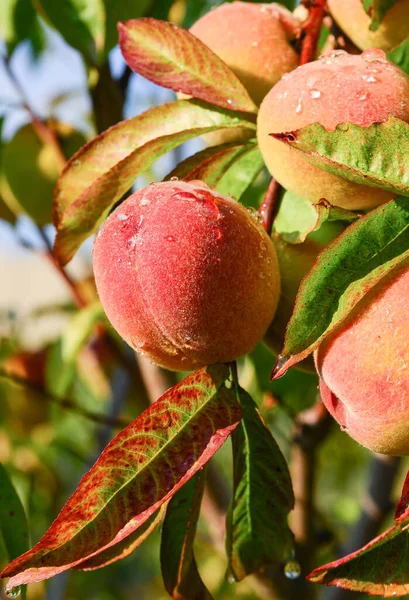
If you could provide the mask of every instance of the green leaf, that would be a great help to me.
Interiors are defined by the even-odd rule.
[[[407,39],[387,54],[387,59],[392,62],[399,66],[408,76],[409,74],[409,39]]]
[[[409,163],[407,159],[409,152],[409,124],[391,116],[387,122],[373,124],[368,127],[363,127],[349,123],[338,125],[335,130],[328,131],[318,123],[313,124],[292,132],[271,135],[287,144],[298,152],[310,163],[333,174],[367,186],[378,187],[394,193],[409,196]]]
[[[319,254],[313,267],[301,284],[297,297],[293,314],[288,326],[283,350],[274,370],[275,377],[281,376],[292,366],[310,354],[326,336],[347,317],[350,312],[369,290],[373,288],[384,276],[409,256],[409,200],[405,198],[397,198],[377,208],[351,225]]]
[[[162,575],[165,587],[171,598],[188,598],[192,600],[212,600],[212,596],[206,588],[199,574],[193,552],[193,547],[204,489],[205,479],[205,473],[203,469],[189,480],[172,498],[168,507],[162,533],[161,550],[161,563]]]
[[[75,377],[75,373],[76,359],[90,337],[97,322],[105,319],[105,314],[99,301],[95,301],[84,308],[79,310],[70,320],[66,326],[60,338],[52,347],[47,361],[46,378],[47,389],[56,395],[62,397],[66,395]]]
[[[299,244],[304,242],[309,234],[317,230],[327,221],[355,221],[360,215],[348,210],[333,206],[324,199],[320,201],[316,204],[312,204],[306,200],[286,190],[283,196],[277,215],[274,221],[274,229],[280,236],[285,241],[292,244]]]
[[[0,547],[0,561],[4,556],[5,562],[0,562],[0,568],[3,568],[6,562],[27,551],[29,547],[29,535],[28,526],[23,506],[17,493],[4,467],[0,463]],[[26,598],[26,587],[24,586],[22,593],[23,600]],[[6,556],[3,555],[5,550]]]
[[[186,181],[196,180],[200,180],[206,183],[211,187],[215,187],[237,157],[239,157],[247,150],[254,147],[254,144],[246,144],[234,142],[209,147],[189,157],[180,163],[166,176],[165,180],[170,180],[174,178],[182,179]]]
[[[69,45],[81,52],[86,59],[91,64],[97,64],[103,52],[105,41],[105,13],[103,0],[60,0],[57,2],[54,0],[36,0],[45,17],[61,34]]]
[[[36,15],[31,0],[1,0],[0,5],[0,36],[5,43],[7,48],[7,55],[10,57],[14,50],[19,43],[29,38],[32,31],[35,25]]]
[[[238,200],[250,185],[256,176],[264,166],[264,161],[257,145],[248,148],[240,157],[239,155],[217,184],[216,189],[222,194],[230,195]]]
[[[362,0],[365,10],[371,17],[372,21],[370,27],[370,31],[376,31],[379,27],[384,17],[387,12],[398,0]]]
[[[226,194],[239,199],[261,169],[264,163],[258,147],[255,143],[236,144],[235,142],[205,149],[182,162],[165,178],[169,180],[175,177],[189,181],[198,179],[213,187],[222,194]]]
[[[122,541],[139,527],[213,456],[237,425],[241,415],[241,409],[234,395],[225,385],[229,372],[226,365],[214,365],[197,371],[169,390],[112,440],[91,469],[83,478],[78,487],[42,539],[26,554],[16,559],[1,573],[1,577],[12,577],[9,584],[14,586],[46,579],[75,566]]]
[[[112,207],[132,185],[136,177],[146,171],[159,157],[188,140],[204,133],[223,128],[247,127],[254,130],[255,124],[244,119],[241,114],[211,106],[196,100],[181,100],[150,109],[139,116],[120,123],[106,131],[83,147],[68,163],[57,185],[54,200],[54,222],[57,228],[55,250],[58,260],[64,264],[70,260],[81,243],[98,228]]]
[[[408,476],[404,485],[402,497],[399,505],[400,509],[395,516],[396,524],[372,540],[362,548],[338,560],[315,569],[307,578],[312,582],[335,586],[346,589],[368,594],[389,597],[401,596],[409,593],[408,547],[409,541],[409,510],[407,505],[408,493]]]
[[[107,56],[109,52],[118,42],[118,32],[117,28],[118,22],[143,16],[152,4],[154,0],[102,0],[105,8],[105,17],[106,27],[105,40],[104,55]]]
[[[119,43],[125,60],[132,70],[159,85],[228,109],[257,113],[257,108],[243,85],[231,69],[202,42],[188,31],[172,23],[151,18],[143,18],[128,21],[118,24],[120,39]]]
[[[232,435],[234,470],[234,495],[228,521],[228,549],[229,569],[236,580],[241,581],[246,575],[257,572],[269,564],[279,564],[294,544],[292,533],[287,524],[287,515],[294,505],[294,500],[290,476],[286,462],[251,396],[241,388],[237,392],[243,411],[243,418]]]
[[[122,559],[128,556],[136,550],[158,526],[164,517],[166,512],[166,505],[164,504],[135,531],[120,542],[96,554],[91,558],[82,562],[75,568],[83,571],[93,570],[104,567],[112,563]]]

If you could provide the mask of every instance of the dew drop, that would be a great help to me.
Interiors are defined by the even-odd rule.
[[[290,360],[291,356],[287,355],[279,355],[277,358],[273,368],[272,374],[272,378],[274,378],[279,371],[284,367],[286,363]]]
[[[148,206],[150,204],[150,200],[146,198],[142,198],[139,204],[140,204],[141,208],[143,206]]]
[[[360,94],[357,94],[357,99],[360,101],[362,101],[366,99],[368,95],[366,94],[368,93],[364,92]]]
[[[179,178],[176,176],[172,176],[170,179],[170,181],[179,181]]]
[[[337,126],[337,127],[340,131],[347,132],[349,131],[349,125],[346,123],[342,123]]]
[[[171,242],[174,241],[174,237],[172,236],[168,236],[167,235],[166,240]]]
[[[302,111],[302,98],[300,97],[298,101],[298,102],[295,112],[297,113],[295,114],[300,114]]]
[[[365,75],[361,78],[365,81],[371,83],[376,82],[379,80],[372,75]]]
[[[301,567],[297,560],[292,559],[287,562],[286,563],[284,567],[284,573],[286,578],[293,580],[298,578],[301,574]]]
[[[372,48],[365,50],[362,54],[362,58],[367,62],[372,62],[385,61],[386,59],[386,55],[384,51],[380,49],[376,48]]]
[[[231,569],[229,569],[226,574],[226,579],[229,584],[237,583],[235,582],[237,581]]]
[[[120,221],[124,221],[128,219],[129,217],[130,216],[125,214],[121,213],[117,215],[117,219]]]
[[[321,96],[321,92],[319,90],[312,89],[309,93],[311,97],[311,98],[316,99],[320,97]]]
[[[348,430],[346,426],[340,426],[340,431],[343,432],[348,432]]]
[[[6,587],[5,591],[6,597],[11,599],[19,597],[21,593],[21,586],[18,586],[7,589]]]
[[[266,275],[264,273],[260,273],[259,276],[261,279],[265,279]]]
[[[227,102],[230,106],[231,105],[233,104],[233,100],[229,98],[228,97]]]

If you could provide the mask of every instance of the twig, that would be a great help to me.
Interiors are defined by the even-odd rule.
[[[56,396],[41,386],[25,378],[10,374],[6,370],[0,369],[0,378],[4,378],[13,383],[24,387],[40,395],[49,402],[57,405],[63,409],[72,411],[96,423],[115,428],[121,429],[130,423],[129,422],[119,418],[95,413],[82,408],[72,400],[68,398]]]
[[[279,183],[272,177],[269,184],[265,195],[262,203],[259,209],[258,213],[262,220],[261,224],[266,231],[268,235],[271,235],[273,223],[275,217],[277,212],[278,204],[278,200],[280,192],[281,187]]]
[[[52,145],[55,151],[55,156],[61,169],[63,168],[66,162],[66,158],[60,144],[57,136],[53,129],[41,120],[31,107],[27,99],[25,92],[10,66],[10,60],[5,56],[2,57],[5,69],[11,81],[18,93],[21,99],[21,106],[29,113],[33,127],[38,136],[44,143]]]
[[[391,493],[401,462],[401,458],[374,454],[370,465],[368,486],[363,498],[361,514],[356,524],[352,526],[348,540],[339,555],[344,556],[362,547],[375,537],[379,532],[382,524],[393,507]],[[338,588],[330,587],[324,591],[323,600],[350,600],[361,597],[361,594]]]
[[[315,586],[305,580],[305,575],[309,573],[312,569],[316,544],[314,530],[314,498],[316,463],[316,450],[328,433],[332,422],[331,417],[320,400],[313,407],[299,414],[296,421],[293,443],[291,467],[295,499],[295,505],[291,521],[292,529],[294,533],[297,547],[296,556],[302,568],[303,576],[296,580],[291,588],[290,598],[296,600],[300,598],[307,600],[315,597],[316,591]]]
[[[306,64],[314,59],[326,8],[326,0],[303,0],[303,5],[310,9],[309,19],[302,25],[302,30],[306,33],[302,43],[300,59],[300,65]]]

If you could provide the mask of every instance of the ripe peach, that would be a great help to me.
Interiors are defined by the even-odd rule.
[[[374,451],[394,455],[409,455],[409,346],[408,342],[409,330],[407,318],[409,291],[409,261],[383,279],[356,306],[345,321],[322,342],[315,354],[316,365],[321,379],[320,385],[322,398],[328,409],[341,426],[358,442]]]
[[[288,10],[276,3],[266,4],[256,4],[238,1],[230,3],[225,3],[207,13],[192,26],[190,31],[204,43],[232,69],[242,82],[255,102],[259,104],[268,91],[280,78],[285,73],[295,68],[298,63],[298,55],[289,42],[294,36],[299,24]]]
[[[268,134],[287,132],[318,122],[329,130],[334,130],[337,124],[351,122],[365,127],[375,122],[385,122],[390,114],[409,123],[409,77],[396,66],[389,62],[381,50],[367,50],[361,55],[350,55],[340,50],[322,59],[306,64],[283,76],[264,99],[259,111],[257,133],[260,148],[267,166],[273,176],[287,189],[313,203],[318,202],[320,198],[326,198],[331,204],[352,210],[373,208],[392,198],[393,194],[376,188],[364,186],[333,175],[310,164],[292,148]]]
[[[338,25],[347,36],[353,41],[356,46],[362,50],[369,48],[380,48],[387,51],[398,45],[409,36],[409,0],[397,0],[387,11],[377,31],[370,31],[371,18],[366,12],[363,6],[362,0],[328,0],[328,5],[331,14]]]
[[[170,181],[151,185],[136,192],[111,214],[99,232],[94,249],[94,269],[99,296],[109,319],[121,336],[138,352],[166,368],[177,370],[188,370],[213,363],[231,361],[251,350],[262,338],[274,315],[278,300],[280,283],[276,253],[271,240],[254,217],[235,200],[221,195],[202,182]]]

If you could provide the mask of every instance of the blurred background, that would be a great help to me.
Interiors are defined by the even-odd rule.
[[[38,541],[111,437],[175,382],[175,376],[136,358],[111,331],[104,331],[92,276],[92,239],[85,243],[64,273],[53,262],[51,252],[54,234],[51,215],[53,189],[64,160],[99,132],[121,120],[173,99],[174,94],[141,78],[127,69],[116,43],[116,20],[144,16],[168,19],[187,27],[219,2],[215,0],[136,0],[100,1],[0,0],[0,457],[23,503],[32,544]],[[317,381],[315,374],[294,370],[273,385],[268,380],[275,357],[262,345],[239,364],[241,385],[252,394],[291,465],[295,487],[303,496],[304,507],[294,512],[291,521],[301,552],[310,556],[298,581],[286,578],[283,565],[262,577],[250,577],[240,584],[230,584],[225,578],[226,558],[223,551],[224,519],[231,488],[231,450],[228,442],[216,456],[210,470],[210,489],[206,492],[195,553],[202,577],[216,600],[293,598],[299,600],[317,597],[333,600],[359,596],[306,584],[303,576],[311,569],[361,545],[391,520],[408,464],[372,456],[330,422],[316,429]],[[91,573],[71,571],[44,583],[29,586],[27,598],[54,600],[164,600],[168,597],[161,582],[159,559],[159,531],[155,531],[128,559]],[[202,140],[194,140],[159,160],[152,171],[135,181],[136,188],[162,179],[179,161],[204,147]],[[257,208],[269,178],[263,172],[246,192],[244,202]],[[10,558],[0,551],[0,567]],[[105,10],[106,26],[102,27],[98,19]],[[105,32],[105,42],[99,43],[100,26]],[[375,493],[378,504],[367,498]],[[55,140],[64,154],[57,154]]]

